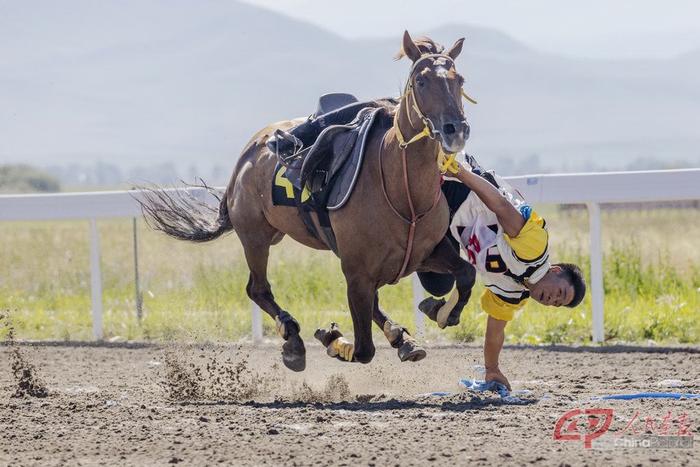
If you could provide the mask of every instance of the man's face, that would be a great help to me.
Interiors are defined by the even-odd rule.
[[[542,279],[529,287],[530,295],[535,301],[544,305],[557,307],[570,304],[573,299],[575,292],[573,286],[566,278],[559,266],[552,266]]]

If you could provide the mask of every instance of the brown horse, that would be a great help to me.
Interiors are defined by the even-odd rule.
[[[453,273],[457,279],[457,299],[449,302],[449,324],[454,325],[469,298],[475,275],[473,267],[462,259],[446,237],[449,215],[446,201],[440,190],[441,180],[437,157],[458,152],[463,148],[469,132],[461,103],[463,79],[457,72],[454,61],[461,52],[463,39],[459,39],[448,52],[443,53],[443,48],[427,38],[414,42],[405,31],[401,56],[407,56],[413,63],[404,94],[398,106],[379,110],[386,115],[372,129],[367,141],[364,162],[351,197],[341,209],[330,212],[331,225],[336,237],[337,252],[347,284],[347,293],[354,330],[354,361],[369,363],[375,354],[371,331],[372,320],[380,327],[402,360],[420,360],[426,352],[417,345],[404,328],[391,321],[378,307],[378,289],[418,270]],[[162,190],[146,191],[142,204],[146,218],[151,226],[176,238],[192,241],[210,241],[233,229],[242,243],[250,274],[246,290],[250,298],[275,319],[278,331],[285,341],[282,353],[285,366],[297,371],[305,369],[305,349],[298,322],[276,303],[267,276],[269,249],[286,235],[311,248],[327,250],[326,244],[310,233],[295,207],[273,205],[271,197],[271,183],[277,160],[264,144],[276,128],[288,129],[300,121],[291,120],[270,125],[257,133],[243,150],[219,206],[217,216],[203,205]]]

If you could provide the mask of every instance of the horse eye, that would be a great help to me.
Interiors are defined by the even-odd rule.
[[[422,87],[426,84],[425,83],[424,79],[420,78],[421,77],[416,77],[416,84],[418,87]]]

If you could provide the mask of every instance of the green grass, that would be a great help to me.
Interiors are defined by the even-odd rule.
[[[204,245],[187,244],[166,238],[139,224],[140,270],[144,303],[144,318],[140,324],[136,318],[131,220],[100,221],[104,294],[104,327],[106,339],[117,337],[130,340],[234,340],[250,335],[251,305],[245,293],[248,272],[238,240],[232,236]],[[698,343],[700,339],[700,256],[693,242],[700,237],[700,213],[695,209],[603,212],[606,336],[613,341]],[[88,222],[21,223],[0,224],[0,309],[9,310],[19,339],[90,340],[91,334]],[[286,239],[271,253],[270,278],[277,301],[300,321],[306,338],[317,328],[336,320],[344,330],[352,331],[344,281],[337,258],[332,253],[313,251]],[[590,296],[580,307],[555,309],[529,303],[507,328],[509,343],[584,343],[590,340]],[[541,208],[550,228],[552,256],[557,261],[577,262],[588,274],[587,219],[585,211],[560,211],[554,207]],[[486,317],[477,305],[482,288],[478,284],[458,326],[443,332],[428,322],[428,339],[447,338],[459,341],[479,340],[483,334]],[[410,280],[403,279],[398,285],[381,289],[381,306],[397,321],[413,329],[413,316]],[[265,333],[274,335],[273,321],[265,316]]]

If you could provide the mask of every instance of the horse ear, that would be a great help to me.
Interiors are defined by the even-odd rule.
[[[405,55],[413,62],[419,59],[421,55],[421,53],[417,46],[416,46],[407,30],[404,32],[402,50]]]
[[[459,38],[447,53],[447,55],[451,57],[454,61],[459,56],[462,50],[464,40],[466,40],[463,38]]]

